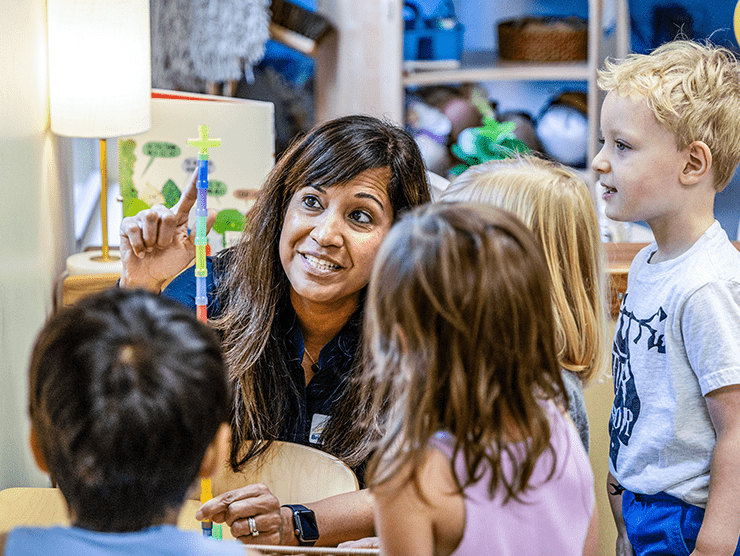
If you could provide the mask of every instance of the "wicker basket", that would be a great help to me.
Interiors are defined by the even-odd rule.
[[[519,19],[503,21],[498,24],[498,35],[499,57],[504,60],[544,62],[582,61],[587,59],[588,32],[587,23],[583,20],[575,17],[563,18],[547,18],[527,17]]]

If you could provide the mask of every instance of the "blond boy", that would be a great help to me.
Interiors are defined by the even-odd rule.
[[[740,161],[740,69],[734,56],[724,48],[680,40],[663,45],[649,55],[633,55],[619,63],[607,63],[599,78],[599,86],[608,92],[602,108],[601,123],[604,144],[591,165],[598,172],[607,216],[618,221],[646,221],[656,240],[636,256],[630,270],[627,291],[620,309],[612,352],[615,398],[610,421],[610,472],[607,486],[618,531],[617,555],[684,554],[740,554],[740,279],[740,255],[713,216],[714,196],[726,186]]]

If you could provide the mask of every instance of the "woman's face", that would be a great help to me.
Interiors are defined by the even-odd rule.
[[[291,199],[286,212],[279,245],[280,259],[294,293],[305,301],[324,304],[333,304],[359,297],[359,292],[368,282],[376,254],[393,221],[393,211],[387,189],[390,173],[387,167],[365,171],[345,184],[323,187],[306,186],[296,191]]]

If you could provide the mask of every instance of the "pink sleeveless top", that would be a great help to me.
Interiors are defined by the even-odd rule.
[[[552,434],[551,440],[556,456],[556,472],[547,480],[552,468],[553,455],[551,450],[547,450],[540,456],[530,481],[533,488],[521,496],[523,502],[511,500],[504,504],[504,491],[500,488],[491,499],[488,492],[490,470],[486,471],[481,480],[465,489],[465,527],[462,540],[452,555],[467,556],[495,554],[499,556],[540,556],[544,554],[556,554],[560,556],[581,556],[595,501],[593,474],[588,457],[576,430],[557,410],[554,405],[548,403]],[[454,439],[449,433],[438,432],[430,442],[451,458]],[[464,464],[460,454],[455,464],[456,473],[461,480],[465,478]],[[504,459],[504,470],[510,478],[512,460]]]

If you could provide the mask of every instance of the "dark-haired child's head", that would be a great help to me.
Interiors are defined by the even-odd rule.
[[[75,526],[100,531],[135,531],[162,521],[173,510],[178,510],[201,468],[205,454],[228,415],[231,397],[218,337],[190,311],[175,302],[145,292],[114,289],[85,299],[53,316],[40,331],[32,352],[29,370],[29,411],[32,427],[32,444],[37,459],[62,491]]]

